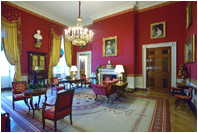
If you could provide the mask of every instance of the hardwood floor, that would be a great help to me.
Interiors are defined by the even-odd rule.
[[[171,132],[197,132],[197,112],[193,112],[190,108],[188,104],[186,103],[181,102],[179,103],[177,108],[175,110],[175,103],[174,105],[175,100],[173,96],[170,94],[160,93],[156,92],[142,91],[137,90],[139,91],[132,92],[135,94],[147,96],[157,97],[159,98],[163,98],[169,100],[170,119],[171,121]]]
[[[174,132],[197,132],[197,116],[196,112],[192,112],[190,108],[187,103],[179,103],[178,107],[175,110],[174,97],[170,94],[160,93],[156,92],[142,91],[138,90],[132,93],[145,96],[149,96],[161,98],[168,99],[169,101],[170,116],[171,124],[171,131]],[[11,132],[16,132],[24,130],[22,129],[21,129],[19,125],[13,120],[11,120]],[[11,93],[11,91],[1,91],[1,95],[3,95],[6,93]]]

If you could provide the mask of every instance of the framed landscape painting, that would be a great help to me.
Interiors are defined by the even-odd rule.
[[[163,22],[155,23],[151,24],[150,29],[150,33],[151,39],[161,38],[166,37],[166,31],[165,27],[166,29],[165,22],[164,20]]]
[[[191,63],[195,62],[195,34],[191,35],[191,36],[185,44],[185,53],[184,51],[185,54],[185,58],[184,56],[185,62],[186,63]]]
[[[117,56],[117,36],[112,37],[104,38],[103,39],[103,57],[116,56]]]

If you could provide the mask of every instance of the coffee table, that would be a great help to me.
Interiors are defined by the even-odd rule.
[[[47,101],[47,97],[46,94],[47,88],[40,88],[42,89],[35,90],[31,89],[27,90],[24,91],[23,94],[25,98],[25,102],[29,109],[29,112],[26,114],[28,115],[30,111],[31,110],[33,110],[33,117],[31,118],[34,118],[34,111],[37,110],[39,111],[41,108],[39,108],[39,106],[41,95],[45,95],[45,103]],[[39,96],[38,103],[35,104],[35,108],[34,109],[33,100],[33,96]],[[28,105],[28,98],[30,98],[30,106]],[[30,107],[31,106],[32,109],[30,109]]]

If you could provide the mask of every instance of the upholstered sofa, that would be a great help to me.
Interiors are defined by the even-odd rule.
[[[103,85],[96,84],[92,84],[93,89],[93,93],[94,92],[96,96],[95,100],[97,100],[97,95],[102,95],[107,96],[107,102],[106,100],[107,104],[109,100],[109,96],[114,93],[117,92],[117,89],[113,88],[112,85],[113,84],[115,84],[119,81],[117,80],[115,81],[103,81]]]

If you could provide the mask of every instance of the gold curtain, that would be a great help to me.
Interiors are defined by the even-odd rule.
[[[71,42],[66,40],[65,38],[64,41],[64,48],[65,58],[66,62],[70,69],[72,65],[72,53],[73,55],[72,50],[72,46]],[[72,73],[70,73],[70,76],[73,77]]]
[[[10,64],[15,66],[15,70],[14,79],[16,81],[22,81],[21,72],[20,55],[21,52],[18,45],[19,41],[18,43],[18,29],[19,23],[13,23],[7,22],[2,19],[1,20],[1,28],[3,32],[4,38],[3,36],[3,41],[5,54],[7,59]]]
[[[50,79],[53,75],[53,67],[54,67],[58,64],[60,56],[61,44],[61,36],[57,36],[53,31],[53,29],[51,33],[53,35],[52,48],[50,56],[49,68],[48,73],[48,83],[51,84],[51,80]]]

